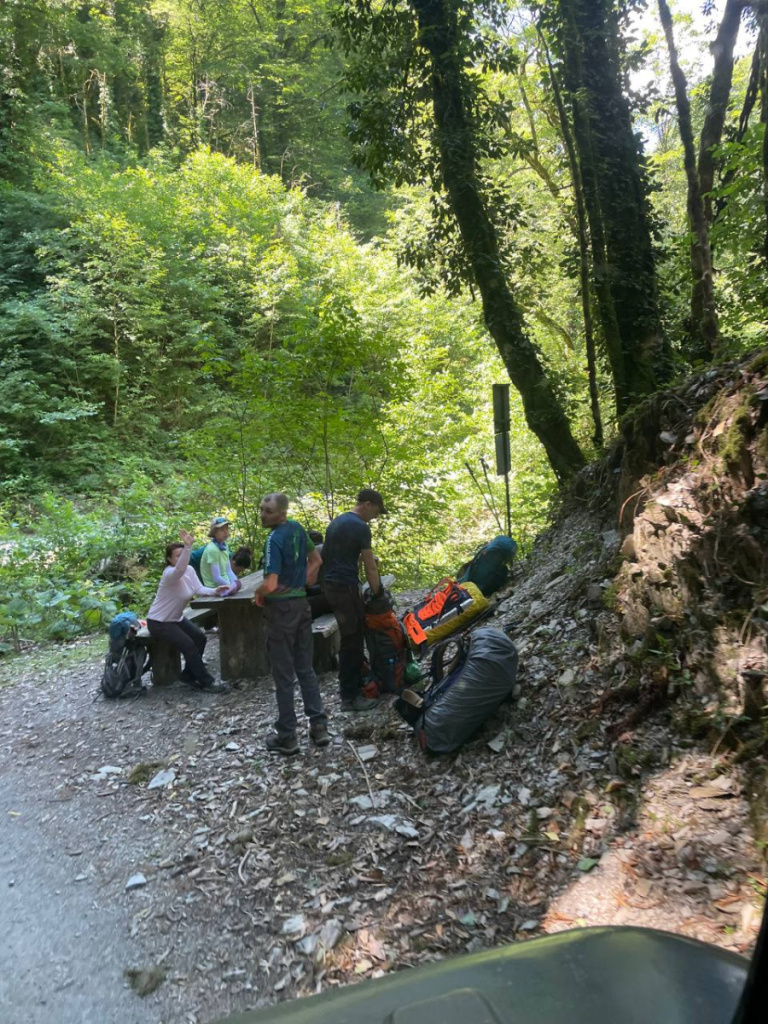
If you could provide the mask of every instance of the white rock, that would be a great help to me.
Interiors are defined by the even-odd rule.
[[[500,790],[500,784],[485,786],[476,793],[474,802],[478,806],[483,805],[488,809],[494,806],[498,799]]]
[[[388,831],[393,831],[407,838],[418,838],[418,831],[409,820],[401,818],[395,815],[389,814],[387,815],[372,816],[367,819],[372,824],[378,825]]]
[[[528,806],[530,802],[531,796],[531,791],[527,787],[521,786],[518,790],[518,800],[522,806]]]
[[[174,782],[176,778],[176,773],[174,769],[165,769],[167,770],[162,770],[155,775],[149,783],[148,789],[152,789],[164,787]]]
[[[360,759],[364,763],[372,760],[378,755],[378,748],[374,745],[367,745],[357,748],[357,753]]]
[[[225,746],[225,750],[230,751],[240,751],[240,746],[236,742],[232,741]]]
[[[282,933],[297,939],[303,937],[306,929],[306,924],[304,914],[298,914],[287,919],[282,926]]]
[[[125,891],[131,891],[142,887],[147,884],[147,878],[141,873],[137,873],[130,877],[125,886]]]
[[[297,950],[303,954],[311,957],[314,954],[319,942],[319,936],[316,934],[310,934],[301,939],[297,944]]]
[[[319,941],[325,951],[331,951],[341,938],[342,930],[340,920],[333,918],[326,922],[320,932]]]
[[[350,798],[348,802],[351,805],[362,810],[382,809],[388,803],[391,796],[391,791],[386,789],[373,793],[373,802],[370,795],[365,794]]]

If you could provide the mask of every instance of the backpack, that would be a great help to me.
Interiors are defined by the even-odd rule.
[[[504,632],[484,626],[437,648],[432,658],[430,687],[421,695],[406,688],[394,704],[397,712],[414,730],[424,751],[437,754],[451,753],[468,740],[483,723],[511,694],[515,684],[518,660],[517,651],[514,644]],[[457,649],[445,665],[451,647]]]
[[[368,657],[365,663],[363,694],[370,698],[377,698],[384,693],[399,693],[405,685],[406,668],[411,657],[405,632],[393,609],[393,600],[389,591],[383,590],[375,597],[368,597],[365,601],[365,641]]]
[[[488,601],[477,586],[470,582],[461,585],[451,578],[444,578],[427,594],[426,598],[403,616],[403,625],[413,646],[421,654],[428,645],[436,643],[453,633],[487,608]]]
[[[204,545],[195,549],[190,552],[189,564],[194,570],[201,582],[202,582],[201,565],[202,556],[205,550],[206,545]]]
[[[461,583],[472,582],[480,589],[484,596],[488,597],[503,587],[509,578],[509,570],[517,549],[517,543],[510,537],[500,535],[480,547],[471,560],[462,566],[457,575],[457,581]]]
[[[130,696],[146,691],[141,679],[150,666],[149,654],[138,634],[141,625],[136,615],[131,612],[124,612],[117,615],[109,625],[109,645],[101,681],[101,688],[104,696],[111,699]]]

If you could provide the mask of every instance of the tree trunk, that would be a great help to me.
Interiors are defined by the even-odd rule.
[[[411,0],[417,15],[420,41],[430,56],[432,99],[443,180],[482,299],[486,325],[498,348],[513,384],[521,394],[528,424],[544,446],[555,474],[562,480],[571,476],[584,465],[585,460],[573,436],[567,419],[549,384],[534,347],[526,335],[521,312],[510,289],[504,272],[495,230],[488,214],[478,173],[474,134],[465,98],[467,84],[461,61],[459,33],[455,7],[451,0]]]
[[[684,164],[687,182],[687,211],[691,237],[690,256],[692,280],[691,301],[691,333],[694,355],[710,360],[715,353],[719,337],[714,290],[712,257],[707,224],[697,168],[694,138],[686,78],[680,66],[674,36],[672,17],[666,0],[658,0],[659,12],[667,43],[678,114],[678,125],[684,153]]]
[[[754,51],[751,69],[734,141],[738,144],[742,142],[749,126],[749,122],[760,92],[760,37]],[[713,224],[716,223],[728,203],[728,197],[722,194],[717,199],[713,216]],[[721,193],[723,188],[731,184],[736,176],[735,168],[731,167],[720,179]]]
[[[609,0],[559,0],[559,26],[565,59],[565,84],[573,106],[574,129],[592,241],[596,295],[616,392],[617,409],[620,415],[636,400],[655,391],[661,378],[667,353],[659,325],[653,245],[651,237],[647,179],[624,90],[619,57],[618,26]]]
[[[573,185],[577,219],[577,233],[580,256],[580,286],[584,327],[591,411],[594,425],[593,442],[598,449],[602,448],[604,439],[598,393],[596,369],[596,356],[590,298],[589,240],[585,196],[574,140],[559,85],[555,75],[546,41],[540,32],[539,37],[544,51],[562,134],[565,143]]]
[[[714,149],[721,141],[731,87],[733,70],[733,54],[745,0],[726,0],[723,17],[712,50],[715,58],[706,116],[702,128],[699,147],[698,172],[701,193],[703,198],[705,216],[707,225],[712,223],[713,207],[711,193],[714,185],[715,169]]]
[[[766,232],[763,245],[763,255],[768,261],[768,12],[762,11],[758,14],[759,33],[757,47],[759,58],[760,72],[759,77],[761,101],[761,121],[763,128],[762,163],[763,175],[763,200],[765,215]]]
[[[162,73],[165,39],[167,26],[148,13],[144,16],[143,29],[143,38],[144,42],[142,66],[145,94],[145,144],[147,149],[160,145],[165,138],[164,111],[164,93]]]

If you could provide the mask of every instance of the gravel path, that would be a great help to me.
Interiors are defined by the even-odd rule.
[[[742,772],[678,735],[671,710],[663,708],[617,741],[609,728],[626,714],[626,705],[604,704],[606,687],[620,687],[626,672],[622,649],[608,642],[607,612],[591,612],[584,584],[606,575],[602,525],[585,516],[552,537],[520,572],[496,622],[511,628],[521,651],[520,699],[501,711],[456,757],[428,760],[389,706],[355,719],[340,714],[334,678],[320,679],[331,717],[332,745],[321,752],[303,740],[301,755],[288,761],[267,754],[262,744],[274,714],[270,680],[220,696],[196,693],[178,685],[130,702],[107,702],[97,694],[102,644],[40,651],[11,662],[13,681],[0,690],[0,810],[3,822],[0,876],[4,927],[0,949],[0,996],[3,1024],[113,1021],[130,1024],[205,1024],[231,1013],[455,955],[572,927],[608,922],[664,927],[747,953],[754,939],[766,879],[749,827]],[[158,987],[142,998],[127,983],[126,969],[153,969]],[[166,785],[148,788],[159,771],[168,772]],[[214,636],[209,661],[218,661]]]

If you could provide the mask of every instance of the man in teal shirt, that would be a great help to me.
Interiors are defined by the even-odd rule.
[[[270,530],[264,549],[264,581],[254,594],[254,601],[265,608],[268,654],[275,686],[278,709],[275,733],[267,738],[266,744],[269,751],[290,755],[300,751],[296,736],[297,722],[294,703],[294,681],[298,678],[306,714],[310,721],[310,737],[317,746],[326,747],[330,741],[327,728],[327,720],[313,667],[313,645],[311,613],[306,594],[306,584],[316,579],[321,560],[306,532],[300,524],[287,518],[289,501],[285,494],[273,493],[265,496],[260,505],[261,524]]]

